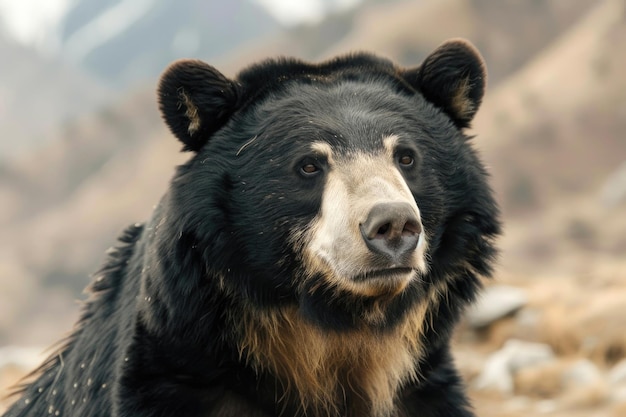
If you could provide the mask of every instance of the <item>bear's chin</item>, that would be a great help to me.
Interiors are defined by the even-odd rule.
[[[350,278],[349,291],[358,296],[372,297],[377,298],[392,298],[397,296],[402,293],[413,280],[417,279],[418,272],[413,269],[406,267],[394,268],[370,271]]]
[[[421,283],[419,270],[409,268],[377,270],[361,276],[339,278],[335,276],[331,278],[320,276],[298,295],[297,308],[303,319],[326,331],[346,332],[363,331],[387,332],[395,329],[398,324],[402,323],[412,308],[427,301],[427,289]]]

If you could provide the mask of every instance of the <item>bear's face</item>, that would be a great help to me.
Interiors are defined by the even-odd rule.
[[[269,61],[246,70],[234,82],[199,61],[182,61],[173,65],[163,76],[160,89],[161,109],[170,128],[195,155],[180,171],[173,184],[171,202],[179,216],[177,234],[193,236],[194,246],[202,248],[207,275],[219,280],[224,289],[257,305],[296,305],[312,322],[335,328],[355,327],[362,323],[387,327],[427,294],[436,279],[429,271],[447,268],[436,263],[448,253],[440,246],[456,234],[451,223],[472,218],[471,194],[485,179],[461,129],[468,125],[481,101],[485,75],[481,59],[472,47],[458,40],[440,46],[419,68],[404,70],[369,55],[355,55],[316,66],[294,61]]]
[[[255,230],[243,239],[275,249],[264,268],[272,268],[278,258],[291,271],[301,271],[294,284],[299,293],[323,287],[371,297],[398,295],[416,275],[426,273],[425,251],[426,237],[415,196],[426,182],[427,172],[423,172],[418,140],[426,135],[412,124],[415,103],[410,98],[349,81],[325,86],[292,85],[282,95],[264,103],[255,110],[255,132],[236,152],[241,160],[234,195],[234,207],[255,207],[252,211],[238,213],[237,230]],[[285,254],[285,246],[292,249]]]

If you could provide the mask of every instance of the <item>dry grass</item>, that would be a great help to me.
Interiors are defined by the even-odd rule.
[[[15,366],[8,366],[0,369],[0,415],[4,412],[8,406],[10,404],[16,399],[12,397],[10,399],[8,396],[11,391],[12,387],[20,381],[20,380],[28,371],[19,367]]]

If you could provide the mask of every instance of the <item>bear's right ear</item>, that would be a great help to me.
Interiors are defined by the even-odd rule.
[[[236,108],[237,98],[237,91],[235,83],[227,78],[210,65],[198,60],[181,60],[173,63],[166,69],[161,78],[158,89],[159,108],[165,121],[172,132],[184,145],[183,150],[197,152],[209,140],[210,136],[225,124]]]
[[[420,66],[403,72],[402,76],[429,101],[449,115],[452,121],[460,128],[465,128],[469,126],[481,103],[486,85],[486,71],[484,61],[477,49],[468,41],[461,39],[452,39],[445,42],[429,55]]]

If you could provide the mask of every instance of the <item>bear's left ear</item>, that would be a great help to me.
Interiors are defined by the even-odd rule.
[[[447,113],[459,128],[465,128],[469,126],[481,103],[486,85],[486,71],[483,58],[474,46],[466,40],[460,39],[453,39],[445,42],[429,55],[419,67],[407,70],[401,74],[409,84],[419,91],[429,101]]]
[[[162,75],[158,89],[159,106],[164,120],[172,132],[184,145],[183,150],[197,152],[210,138],[212,134],[225,124],[236,108],[237,100],[237,92],[235,83],[227,78],[210,65],[198,60],[179,60],[170,65]]]

